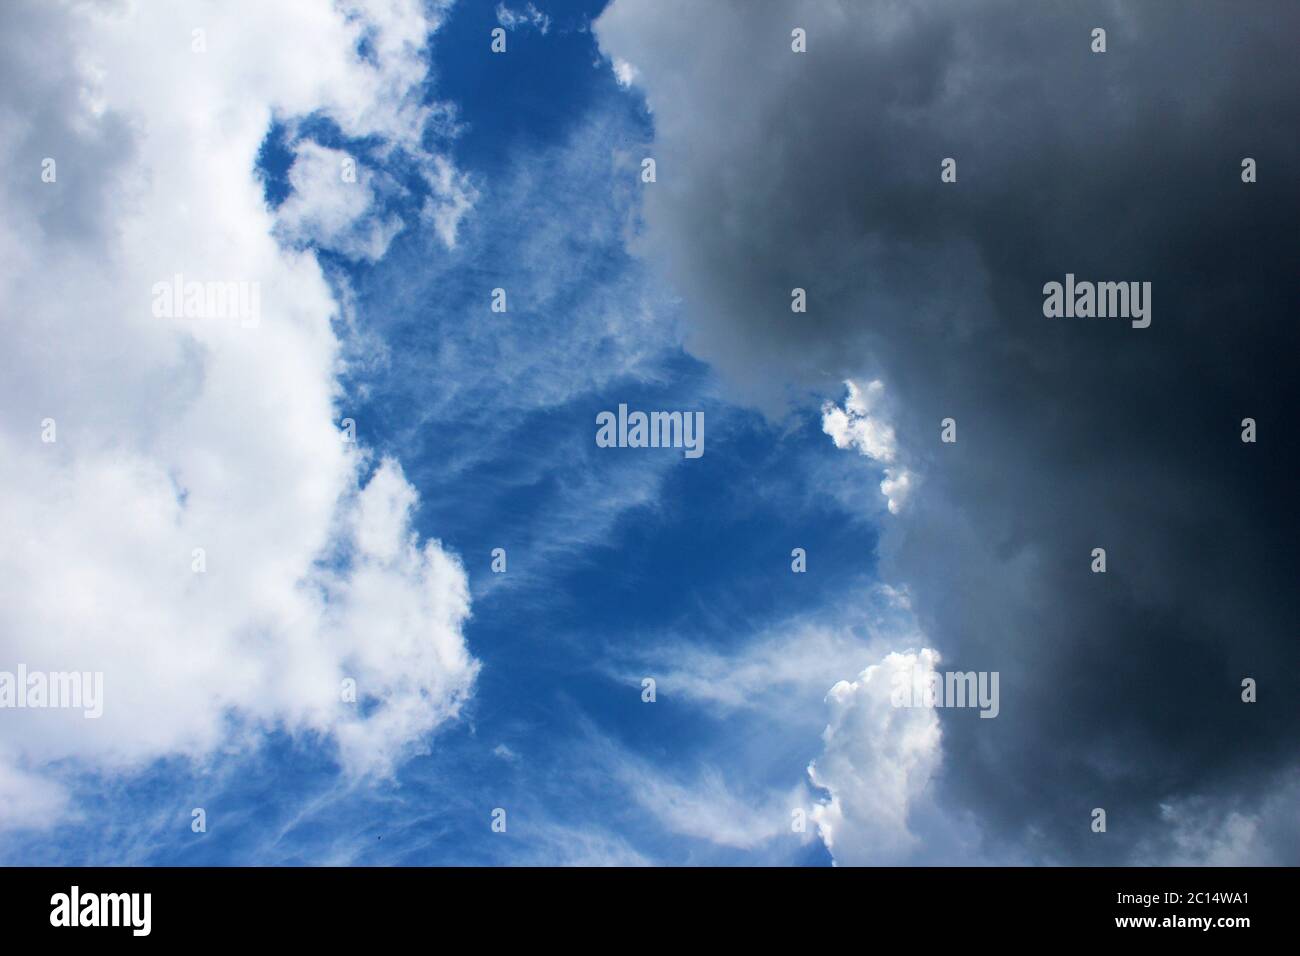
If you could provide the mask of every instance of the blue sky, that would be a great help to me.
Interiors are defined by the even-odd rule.
[[[813,613],[874,580],[873,522],[813,488],[829,478],[851,489],[863,476],[823,435],[816,405],[780,424],[725,402],[711,370],[681,349],[679,303],[627,246],[639,229],[639,160],[653,136],[653,121],[638,93],[619,86],[589,27],[603,3],[552,5],[549,30],[515,29],[507,56],[492,56],[484,39],[498,21],[490,4],[458,4],[433,39],[426,100],[450,106],[453,130],[427,134],[431,144],[449,153],[480,194],[452,249],[442,248],[428,227],[405,228],[376,263],[313,247],[336,288],[354,299],[352,329],[340,327],[350,358],[338,414],[357,420],[361,441],[379,455],[395,455],[421,497],[414,527],[462,557],[474,600],[464,639],[483,667],[463,715],[428,736],[392,779],[354,781],[342,773],[325,738],[274,731],[252,751],[216,754],[203,761],[162,760],[133,775],[83,778],[84,818],[70,830],[7,841],[7,861],[170,864],[347,863],[444,864],[590,862],[830,863],[818,841],[756,839],[739,848],[681,831],[638,801],[639,781],[649,776],[680,782],[679,802],[704,781],[723,786],[740,806],[801,785],[820,727],[778,728],[675,695],[671,681],[660,684],[656,703],[642,703],[640,675],[655,676],[677,643],[727,656],[773,625]],[[677,449],[601,450],[593,442],[596,412],[621,404],[647,409],[703,409],[707,423],[705,456],[686,461]],[[296,137],[365,156],[377,143],[346,138],[326,115],[273,124],[260,151],[257,171],[272,209],[286,200]],[[410,223],[428,191],[398,155],[382,167],[403,186],[384,199],[387,208]],[[497,285],[508,289],[509,313],[491,313],[488,294]],[[809,574],[790,573],[794,546],[811,554]],[[208,833],[191,833],[190,807],[208,811]],[[488,828],[494,807],[509,811],[507,834]],[[494,547],[508,551],[506,574],[489,570]]]

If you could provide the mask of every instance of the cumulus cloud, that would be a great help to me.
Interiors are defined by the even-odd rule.
[[[914,484],[912,474],[905,468],[895,464],[898,454],[895,431],[880,411],[884,390],[884,384],[877,379],[862,387],[850,380],[845,382],[848,392],[843,409],[827,401],[822,408],[822,430],[831,437],[837,448],[856,448],[860,454],[886,465],[880,488],[887,501],[888,509],[892,514],[900,513]]]
[[[615,58],[611,64],[611,68],[620,87],[629,88],[635,83],[638,73],[635,66],[627,61],[620,58]]]
[[[407,226],[396,213],[385,213],[383,204],[403,197],[403,190],[386,174],[378,173],[351,154],[304,138],[294,145],[295,159],[289,170],[290,195],[276,210],[276,233],[284,242],[327,248],[356,260],[375,261],[383,258],[394,238]],[[481,195],[468,174],[460,171],[448,157],[436,154],[415,156],[416,167],[429,190],[419,213],[448,251],[455,248],[460,226]],[[344,163],[350,163],[355,182],[343,178]]]
[[[653,642],[639,654],[640,667],[610,668],[610,674],[636,686],[642,674],[654,674],[660,699],[697,706],[727,730],[705,752],[727,761],[726,780],[704,771],[693,776],[653,771],[611,748],[610,761],[640,802],[666,829],[723,846],[787,855],[800,844],[775,842],[774,837],[791,835],[792,810],[804,810],[811,838],[820,838],[838,864],[857,865],[975,861],[979,826],[940,801],[933,783],[943,764],[940,712],[932,707],[894,706],[903,686],[920,689],[937,676],[938,652],[930,648],[910,608],[907,589],[878,585],[841,596],[835,607],[743,637],[732,650],[711,649],[686,641]],[[807,778],[789,789],[759,786],[756,781],[770,779],[792,754],[799,754]]]
[[[419,1],[365,7],[175,4],[118,6],[6,5],[0,44],[0,160],[16,174],[0,184],[0,294],[6,303],[6,373],[0,381],[1,520],[8,538],[0,558],[0,666],[104,672],[104,716],[87,721],[76,711],[7,710],[0,718],[0,787],[9,825],[48,823],[80,769],[130,770],[162,756],[203,757],[224,746],[253,744],[271,726],[333,740],[345,769],[380,774],[463,705],[478,670],[461,634],[469,609],[465,571],[437,540],[418,541],[410,520],[418,498],[395,460],[374,458],[340,438],[340,344],[330,323],[340,309],[313,255],[279,243],[253,167],[273,117],[328,115],[348,137],[373,137],[416,153],[430,108],[421,103],[424,43],[436,24]],[[326,192],[322,184],[338,156],[315,145],[299,144],[285,228],[305,239],[379,255],[388,223],[367,236],[368,203]],[[256,283],[262,312],[256,328],[217,318],[160,319],[151,312],[151,288],[178,273],[193,281]],[[57,160],[57,181],[41,182],[41,159]],[[357,681],[357,704],[341,700],[346,678]],[[55,442],[41,441],[45,419],[53,419]]]
[[[391,241],[403,227],[401,219],[394,214],[385,216],[375,209],[376,194],[372,172],[364,167],[355,168],[356,159],[344,151],[325,147],[305,139],[295,146],[295,158],[288,174],[292,193],[277,210],[278,232],[285,241],[304,244],[314,243],[357,259],[375,261],[385,254]],[[355,181],[344,179],[344,170],[347,163],[353,164]]]
[[[825,697],[831,715],[823,735],[824,751],[807,769],[812,784],[829,792],[829,801],[814,806],[812,815],[822,839],[838,863],[850,865],[886,865],[909,861],[920,841],[909,827],[909,817],[918,801],[926,799],[930,781],[942,762],[942,735],[937,713],[932,707],[895,707],[894,694],[899,681],[925,682],[936,678],[937,652],[924,647],[920,651],[890,652],[878,663],[865,668],[854,681],[840,680]]]

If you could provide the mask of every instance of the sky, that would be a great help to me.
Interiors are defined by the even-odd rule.
[[[23,3],[0,10],[0,316],[7,345],[0,369],[0,863],[92,865],[1293,865],[1300,862],[1295,450],[1296,79],[1294,5],[985,3],[386,0],[329,4]],[[703,414],[704,450],[600,446],[597,416],[620,408]],[[1045,283],[1146,282],[1149,322],[1045,314]],[[102,712],[3,705],[4,672],[102,674]],[[899,682],[959,672],[998,678],[996,707],[899,706]],[[249,290],[237,315],[158,306],[175,275]]]

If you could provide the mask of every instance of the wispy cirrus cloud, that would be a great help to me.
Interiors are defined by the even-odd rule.
[[[528,2],[523,8],[513,9],[504,3],[498,3],[495,9],[497,20],[500,25],[512,31],[521,28],[533,28],[543,35],[547,34],[551,25],[551,19],[532,2]]]

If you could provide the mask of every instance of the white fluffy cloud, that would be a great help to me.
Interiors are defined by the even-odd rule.
[[[404,226],[396,215],[383,216],[374,210],[376,196],[372,173],[344,151],[324,147],[310,140],[303,140],[295,146],[295,159],[289,171],[290,195],[277,211],[278,232],[287,242],[302,243],[313,242],[357,259],[373,261],[384,256],[391,241]],[[355,182],[345,180],[343,171],[346,161],[355,165]]]
[[[830,801],[814,807],[812,818],[837,863],[853,865],[884,865],[906,862],[919,848],[919,839],[909,827],[909,817],[919,802],[927,799],[928,784],[942,761],[941,732],[937,711],[929,707],[896,707],[891,699],[897,681],[929,681],[939,659],[936,651],[926,649],[889,654],[878,664],[865,668],[856,680],[836,682],[825,699],[830,710],[822,755],[807,769],[813,785],[829,790]]]
[[[379,199],[402,194],[389,176],[375,173],[366,162],[342,150],[326,147],[306,138],[294,145],[295,158],[287,176],[292,192],[276,211],[276,235],[287,243],[298,245],[314,244],[357,260],[375,261],[384,256],[392,240],[406,226],[396,214],[383,212]],[[447,157],[435,154],[416,157],[422,176],[429,190],[419,214],[447,249],[455,248],[461,223],[481,195],[466,174],[460,171]],[[351,162],[355,181],[344,180],[344,162]]]
[[[872,381],[863,387],[851,380],[845,382],[849,393],[842,409],[827,401],[823,407],[823,431],[831,437],[837,448],[856,448],[860,454],[886,465],[880,488],[887,501],[889,513],[898,514],[905,504],[914,484],[913,474],[897,463],[898,448],[894,429],[880,410],[885,389],[881,381]]]
[[[256,3],[6,6],[0,42],[0,160],[11,173],[0,186],[0,286],[6,347],[0,390],[0,521],[7,533],[0,555],[0,667],[104,672],[103,718],[56,710],[0,710],[0,826],[51,823],[78,768],[132,769],[164,755],[203,756],[274,727],[330,737],[349,771],[384,773],[412,745],[459,710],[478,671],[461,634],[470,606],[464,570],[436,541],[419,542],[409,522],[418,497],[393,459],[379,462],[340,439],[339,343],[330,323],[338,307],[314,257],[280,245],[253,171],[270,120],[324,112],[349,136],[372,136],[416,153],[429,108],[421,105],[422,48],[435,25],[420,2],[393,0],[366,8]],[[158,319],[151,312],[151,288],[179,272],[189,281],[257,283],[262,314],[255,329],[227,319]],[[302,145],[294,180],[300,199],[284,228],[320,232],[327,244],[359,241],[348,229],[371,215],[363,203],[327,210],[317,188],[329,151]],[[343,703],[339,685],[348,676],[357,681],[359,705]],[[55,182],[40,179],[45,156],[57,161]],[[44,419],[54,419],[57,441],[42,442]],[[206,574],[192,571],[197,548],[203,548]]]
[[[638,76],[638,72],[635,66],[622,58],[614,58],[611,67],[619,87],[629,88],[634,84]]]
[[[926,686],[939,660],[913,614],[907,589],[877,584],[866,591],[842,592],[835,611],[784,621],[746,638],[730,650],[711,650],[677,639],[657,643],[607,672],[637,688],[642,675],[654,674],[660,698],[701,707],[729,727],[713,758],[726,769],[725,783],[707,773],[676,781],[612,751],[606,762],[665,828],[723,846],[781,854],[795,851],[802,841],[774,840],[792,836],[791,811],[803,807],[812,823],[807,838],[822,840],[838,864],[873,865],[965,859],[978,832],[940,806],[930,785],[943,760],[939,714],[933,707],[894,707],[896,681],[906,679],[910,687]],[[791,789],[770,788],[774,754],[814,753],[819,730],[822,748],[801,782]]]

